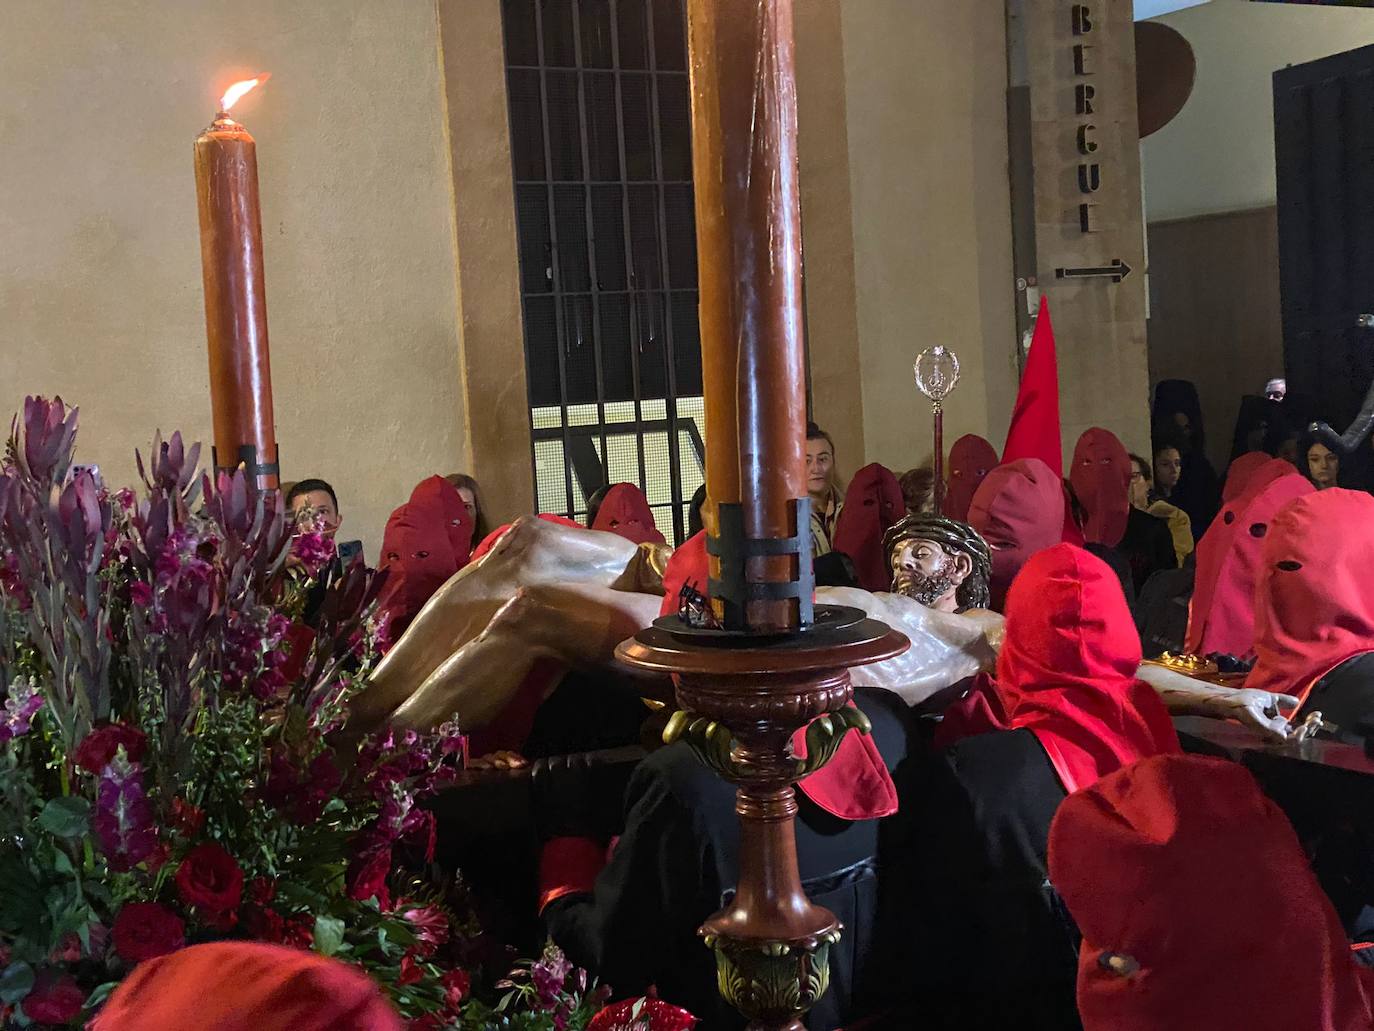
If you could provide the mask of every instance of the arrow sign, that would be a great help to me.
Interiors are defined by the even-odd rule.
[[[1119,258],[1112,260],[1111,265],[1096,267],[1066,268],[1060,268],[1055,271],[1058,279],[1090,278],[1104,277],[1119,283],[1131,273],[1132,268]]]

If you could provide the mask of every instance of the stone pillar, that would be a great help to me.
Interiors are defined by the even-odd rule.
[[[1008,0],[1009,116],[1020,325],[1028,327],[1038,295],[1051,297],[1059,365],[1063,441],[1067,458],[1082,430],[1098,424],[1115,432],[1132,451],[1149,446],[1149,386],[1146,332],[1146,286],[1139,149],[1136,106],[1133,4],[1126,0]]]

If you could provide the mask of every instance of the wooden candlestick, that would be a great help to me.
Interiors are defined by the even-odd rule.
[[[688,598],[687,615],[666,617],[616,650],[626,664],[676,675],[678,708],[664,733],[665,742],[684,741],[717,773],[738,785],[736,810],[741,822],[738,885],[733,901],[700,928],[707,945],[715,949],[722,995],[751,1020],[752,1031],[802,1031],[801,1017],[828,988],[828,951],[843,931],[832,913],[809,902],[802,889],[796,851],[794,782],[828,762],[847,731],[868,729],[868,720],[852,705],[848,668],[897,655],[910,646],[906,638],[854,609],[813,609],[809,496],[806,491],[804,353],[801,331],[801,269],[791,0],[688,0],[702,351],[707,420],[708,553],[713,556],[709,592],[714,626],[698,626]],[[807,724],[808,759],[795,758],[789,742]]]
[[[258,489],[276,489],[280,483],[270,373],[257,164],[254,138],[223,110],[194,143],[209,360],[215,467],[232,470],[243,464],[250,483]]]
[[[689,7],[695,201],[698,232],[701,340],[706,402],[708,507],[717,615],[727,628],[783,633],[810,622],[810,525],[805,473],[806,395],[802,334],[800,205],[797,174],[797,125],[791,0],[692,0]]]

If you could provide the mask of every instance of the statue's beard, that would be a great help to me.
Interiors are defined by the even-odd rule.
[[[956,580],[950,573],[951,561],[946,561],[935,574],[928,575],[906,570],[899,571],[894,577],[893,592],[906,596],[927,607],[933,607],[956,586]]]

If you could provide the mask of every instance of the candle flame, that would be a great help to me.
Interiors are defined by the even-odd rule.
[[[231,85],[222,96],[220,102],[220,111],[226,113],[245,95],[259,85],[266,82],[270,77],[270,73],[264,72],[251,79],[237,82]]]

